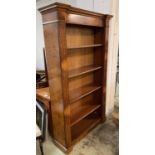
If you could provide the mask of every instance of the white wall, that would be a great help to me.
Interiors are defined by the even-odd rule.
[[[112,12],[112,6],[111,8],[112,4],[112,0],[94,0],[94,11],[97,12],[103,13],[106,14],[111,14]]]
[[[92,11],[94,10],[93,4],[94,6],[94,0],[76,0],[76,7],[87,10]]]
[[[44,70],[44,64],[43,53],[44,41],[43,36],[43,32],[42,21],[40,12],[37,10],[36,13],[36,26],[37,24],[36,29],[36,69],[39,70]]]

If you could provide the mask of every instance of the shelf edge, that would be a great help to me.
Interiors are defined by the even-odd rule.
[[[102,106],[99,104],[97,105],[95,106],[97,107],[95,107],[88,112],[86,113],[88,114],[83,115],[83,116],[72,123],[71,122],[71,127],[86,117],[93,112],[100,108]]]

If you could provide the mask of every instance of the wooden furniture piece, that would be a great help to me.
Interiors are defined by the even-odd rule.
[[[56,145],[60,147],[65,152],[71,151],[73,145],[77,142],[99,123],[105,121],[105,107],[106,85],[107,54],[108,50],[108,42],[109,20],[112,16],[92,12],[72,7],[69,5],[59,3],[55,3],[39,9],[42,15],[44,34],[47,64],[49,88],[51,100],[51,107],[53,131],[53,139]]]
[[[36,100],[44,104],[47,112],[48,114],[48,126],[49,132],[52,136],[52,122],[51,118],[52,120],[51,111],[51,105],[50,98],[49,87],[44,87],[46,88],[42,88],[36,89]]]
[[[36,89],[36,99],[43,103],[44,103],[45,106],[47,111],[49,111],[50,107],[50,100],[49,87],[44,87],[46,88],[42,88]]]

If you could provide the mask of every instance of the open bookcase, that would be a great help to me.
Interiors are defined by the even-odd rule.
[[[39,9],[42,14],[45,42],[49,86],[51,101],[52,124],[53,128],[53,139],[56,145],[60,147],[65,152],[69,152],[74,144],[78,141],[99,123],[105,121],[105,116],[106,74],[107,62],[108,40],[108,28],[110,16],[92,12],[72,7],[69,5],[58,3],[53,4]]]

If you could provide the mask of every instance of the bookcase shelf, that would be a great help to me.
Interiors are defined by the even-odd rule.
[[[59,3],[55,3],[38,9],[42,15],[44,34],[48,75],[49,90],[51,107],[51,123],[53,128],[52,130],[53,139],[56,145],[65,152],[70,152],[76,142],[77,142],[99,123],[105,120],[105,112],[106,78],[108,47],[108,43],[109,21],[111,16],[88,11],[73,7],[69,5]]]
[[[84,74],[92,72],[98,70],[102,68],[102,66],[98,66],[91,65],[87,66],[86,66],[75,69],[73,69],[70,71],[69,72],[69,78],[73,78]]]
[[[101,45],[103,44],[93,44],[91,45],[86,45],[74,47],[69,47],[66,49],[72,50],[70,49],[75,49],[86,48],[99,47],[103,46]]]
[[[102,106],[99,104],[94,104],[90,105],[92,104],[88,104],[84,106],[83,105],[82,109],[78,109],[76,113],[74,113],[71,117],[71,126],[75,125],[76,124],[81,120],[87,116],[91,113],[98,109],[98,108]]]
[[[88,131],[101,121],[100,117],[97,112],[97,111],[89,115],[83,119],[73,126],[72,125],[71,130],[72,140],[73,142]]]
[[[87,85],[76,89],[69,92],[70,99],[70,103],[74,102],[81,99],[86,96],[102,88],[100,87],[102,86],[89,85]]]

